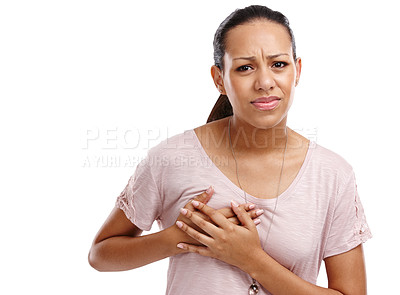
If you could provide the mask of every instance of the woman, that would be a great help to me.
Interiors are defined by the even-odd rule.
[[[210,69],[214,82],[221,95],[211,113],[207,124],[172,137],[150,150],[146,159],[140,163],[125,189],[117,199],[116,206],[96,237],[89,255],[89,261],[94,268],[107,271],[132,269],[170,256],[167,294],[366,294],[366,279],[362,245],[371,236],[357,192],[354,174],[351,166],[340,156],[308,140],[286,126],[287,117],[301,73],[301,59],[297,58],[294,38],[287,19],[280,13],[261,6],[251,6],[234,12],[220,25],[215,35],[214,44],[215,65]],[[315,285],[322,260],[325,262],[329,286],[324,288]],[[149,230],[154,220],[158,221],[161,231],[150,235],[140,236],[143,230]]]

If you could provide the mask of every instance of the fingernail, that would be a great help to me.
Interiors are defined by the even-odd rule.
[[[255,208],[255,205],[254,204],[250,204],[249,207],[250,211],[251,210]]]
[[[256,215],[259,216],[263,214],[264,212],[264,210],[260,209],[256,211]]]
[[[254,224],[257,225],[261,223],[261,220],[257,218],[257,219],[254,220]]]
[[[177,243],[177,248],[184,249],[184,248],[183,244],[179,243],[178,245]]]
[[[188,211],[186,210],[188,209],[182,208],[180,210],[181,214],[186,215]]]
[[[194,207],[195,207],[199,206],[199,202],[194,200],[193,199],[192,203]]]
[[[212,190],[212,186],[210,186],[206,191],[207,194],[210,194]]]
[[[235,207],[239,207],[239,205],[233,200],[231,200],[231,204]]]
[[[176,225],[180,228],[184,227],[183,226],[183,223],[180,221],[176,221]]]

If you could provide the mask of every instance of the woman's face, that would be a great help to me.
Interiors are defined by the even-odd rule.
[[[246,122],[258,128],[269,128],[277,126],[279,123],[286,124],[286,117],[293,100],[294,90],[300,76],[301,68],[301,59],[294,60],[290,37],[285,27],[279,24],[262,20],[252,22],[237,26],[226,34],[226,51],[223,59],[224,65],[223,73],[213,65],[212,72],[215,83],[229,99],[232,105],[234,116],[241,121]]]

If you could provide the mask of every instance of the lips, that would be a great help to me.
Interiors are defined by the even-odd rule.
[[[279,104],[281,99],[278,97],[274,96],[271,96],[267,97],[261,97],[251,102],[253,106],[257,109],[261,111],[269,111],[275,109]]]
[[[250,102],[253,103],[268,103],[274,100],[280,100],[280,98],[276,96],[271,96],[267,97],[261,97],[256,99],[256,100]]]

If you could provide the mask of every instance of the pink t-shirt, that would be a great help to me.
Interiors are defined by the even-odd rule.
[[[311,141],[305,160],[293,182],[279,197],[272,227],[264,250],[282,265],[303,279],[315,285],[322,260],[327,257],[348,251],[369,239],[371,235],[357,191],[355,176],[352,168],[341,156]],[[213,162],[224,161],[223,158],[210,159],[204,150],[194,131],[188,130],[164,141],[150,150],[146,158],[138,165],[134,174],[123,191],[117,199],[116,204],[136,226],[144,230],[149,230],[156,219],[161,230],[167,228],[174,224],[179,214],[179,210],[194,197],[213,185],[215,192],[208,205],[216,209],[230,206],[230,201],[234,200],[238,203],[244,203],[243,191],[228,179]],[[170,256],[166,294],[175,295],[246,294],[252,281],[249,275],[237,268],[216,259],[205,257],[192,253]],[[261,223],[257,226],[261,243],[265,241],[276,199],[260,199],[247,194],[247,200],[265,211],[261,218]],[[261,288],[259,294],[270,294],[266,289]]]

